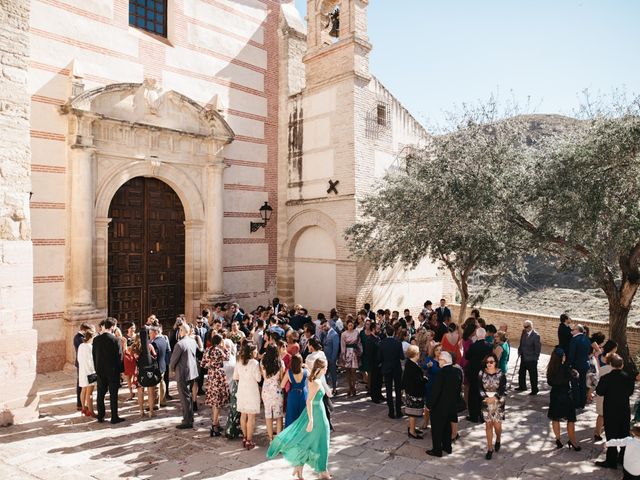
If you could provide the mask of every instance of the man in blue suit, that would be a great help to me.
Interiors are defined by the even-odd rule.
[[[321,329],[324,333],[323,346],[323,350],[327,359],[328,366],[327,371],[327,375],[329,378],[331,384],[333,396],[336,396],[337,384],[337,362],[339,355],[340,341],[340,337],[333,327],[331,327],[327,319],[323,318],[320,325]]]
[[[160,325],[149,326],[149,335],[157,356],[158,366],[163,378],[167,370],[171,355],[171,350],[167,336],[162,335],[162,328]],[[161,381],[159,385],[159,394],[158,398],[160,407],[166,406],[166,395],[167,391],[165,382]]]
[[[592,350],[591,343],[585,334],[584,326],[578,324],[573,327],[572,332],[573,336],[570,342],[569,349],[569,355],[568,359],[570,367],[578,373],[578,378],[573,381],[572,389],[574,396],[575,407],[582,410],[586,404],[587,392],[586,379],[589,368],[589,356]]]

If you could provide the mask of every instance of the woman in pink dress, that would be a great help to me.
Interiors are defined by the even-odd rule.
[[[362,347],[360,339],[359,331],[355,329],[355,323],[353,317],[347,317],[346,329],[341,336],[341,362],[343,366],[347,371],[349,386],[349,390],[347,396],[356,396],[356,377],[360,356],[362,352]]]

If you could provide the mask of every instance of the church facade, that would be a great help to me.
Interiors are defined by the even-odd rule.
[[[301,303],[313,313],[336,307],[345,315],[365,303],[392,308],[417,307],[427,298],[451,297],[451,282],[428,259],[412,272],[399,267],[378,271],[350,257],[342,232],[358,218],[358,200],[371,193],[387,170],[402,164],[403,157],[429,140],[426,131],[369,71],[367,24],[368,0],[309,0],[306,23],[289,0],[19,0],[0,7],[3,74],[0,78],[0,120],[9,133],[0,140],[12,153],[2,157],[2,184],[0,288],[0,327],[18,332],[0,339],[3,380],[17,386],[0,394],[1,423],[20,421],[34,412],[38,402],[33,390],[34,373],[58,370],[75,359],[71,339],[82,321],[96,323],[108,314],[122,321],[142,322],[152,312],[166,324],[182,313],[192,320],[204,306],[219,301],[238,301],[249,309],[278,296],[284,303]]]

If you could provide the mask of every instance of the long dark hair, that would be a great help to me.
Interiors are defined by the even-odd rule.
[[[563,360],[564,352],[558,345],[551,354],[547,368],[547,379],[554,379],[561,371],[563,367]]]
[[[472,322],[466,323],[466,325],[463,330],[463,337],[462,335],[463,340],[466,340],[472,336],[477,328],[475,322],[475,318],[472,324]]]
[[[240,352],[240,359],[243,365],[247,365],[248,361],[253,358],[253,353],[257,347],[251,342],[248,341],[243,343]]]
[[[265,371],[267,378],[271,377],[279,373],[281,365],[281,361],[279,357],[278,347],[272,344],[270,344],[266,347],[264,355],[262,359],[262,365]]]
[[[296,354],[292,356],[290,366],[290,370],[295,374],[300,374],[302,370],[303,359],[301,355],[300,354]]]

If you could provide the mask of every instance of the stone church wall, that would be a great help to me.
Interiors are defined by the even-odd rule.
[[[37,334],[33,328],[32,310],[33,276],[31,232],[28,201],[31,189],[29,131],[30,108],[27,90],[27,69],[29,58],[29,0],[14,0],[0,2],[0,132],[0,239],[0,385],[5,386],[0,391],[0,426],[37,419],[37,395],[35,388]]]
[[[85,90],[110,84],[155,79],[163,91],[175,90],[205,106],[219,111],[235,132],[235,141],[223,150],[224,161],[229,165],[224,174],[224,274],[225,294],[251,308],[274,295],[277,257],[275,220],[265,229],[250,234],[249,222],[260,221],[259,209],[265,200],[275,206],[277,199],[277,122],[278,102],[279,58],[277,32],[280,2],[273,0],[187,0],[169,3],[167,39],[128,26],[128,3],[114,0],[94,0],[83,2],[33,0],[30,27],[32,50],[29,73],[29,93],[32,103],[31,142],[33,154],[33,196],[31,200],[34,254],[34,322],[39,333],[38,368],[41,372],[59,369],[72,360],[63,316],[70,299],[69,259],[71,255],[69,237],[70,198],[67,120],[59,110],[72,94],[71,77],[82,80]],[[185,313],[192,318],[200,307],[200,299],[188,299]]]

